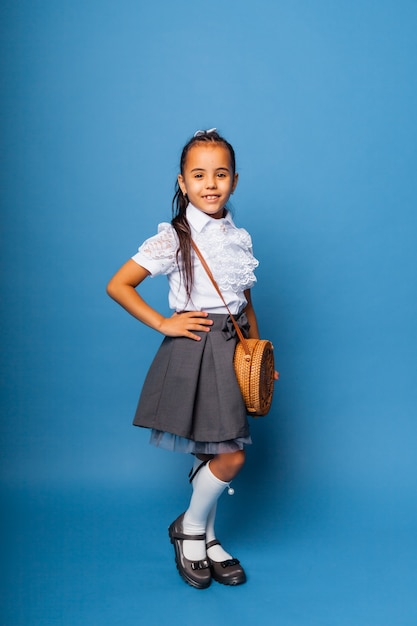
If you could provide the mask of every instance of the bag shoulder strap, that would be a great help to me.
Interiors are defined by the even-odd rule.
[[[212,283],[217,292],[224,304],[228,312],[240,341],[242,344],[247,355],[250,355],[250,351],[248,343],[241,330],[235,318],[231,312],[217,283],[210,269],[198,247],[195,242],[191,239],[191,244],[195,252]]]

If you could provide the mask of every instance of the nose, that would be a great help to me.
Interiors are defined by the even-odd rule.
[[[209,177],[207,178],[207,182],[206,184],[207,188],[211,189],[216,188],[216,179],[213,175],[213,177]]]

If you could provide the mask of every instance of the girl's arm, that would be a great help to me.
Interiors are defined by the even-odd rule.
[[[202,339],[191,331],[204,331],[209,332],[212,321],[207,319],[208,314],[202,311],[186,312],[178,314],[174,313],[172,317],[166,318],[146,303],[136,290],[149,274],[147,270],[130,259],[116,272],[107,285],[107,294],[117,302],[134,317],[145,324],[167,336],[177,337],[184,336],[198,341]]]

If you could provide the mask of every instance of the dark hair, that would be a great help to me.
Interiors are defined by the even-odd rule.
[[[186,217],[186,209],[189,203],[188,197],[182,193],[177,179],[175,186],[175,193],[172,202],[172,219],[171,223],[177,234],[179,241],[179,247],[177,251],[177,263],[179,267],[179,255],[181,255],[182,268],[181,271],[183,276],[186,292],[190,300],[193,281],[193,269],[191,259],[191,229]],[[215,130],[209,131],[198,131],[187,143],[182,150],[180,162],[180,171],[183,176],[186,161],[189,150],[195,145],[206,143],[215,143],[223,145],[229,151],[232,169],[232,175],[234,176],[236,168],[235,153],[233,148],[230,143],[226,140]]]

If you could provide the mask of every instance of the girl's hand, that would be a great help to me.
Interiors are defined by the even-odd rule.
[[[166,336],[175,337],[186,337],[199,342],[202,338],[191,331],[200,331],[209,332],[210,328],[213,323],[212,320],[208,319],[208,313],[201,311],[194,311],[190,312],[174,313],[171,317],[163,319],[157,330]]]
[[[274,380],[278,380],[280,376],[279,372],[277,371],[275,371],[274,374]]]
[[[202,338],[191,331],[202,331],[209,332],[213,321],[208,319],[208,312],[198,311],[175,313],[169,319],[163,316],[145,302],[136,289],[149,275],[149,271],[130,259],[119,269],[109,282],[107,286],[107,293],[137,319],[152,328],[167,336],[176,337],[186,337],[198,341]]]

